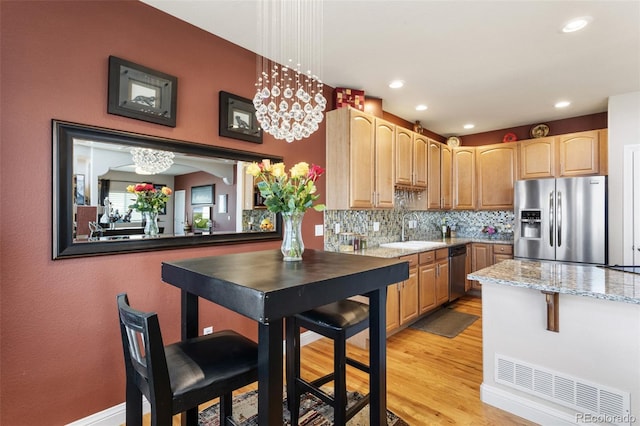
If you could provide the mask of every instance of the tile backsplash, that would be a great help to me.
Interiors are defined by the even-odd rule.
[[[459,238],[490,238],[482,229],[487,226],[494,226],[498,232],[491,238],[496,239],[512,240],[513,236],[514,215],[513,211],[410,211],[403,209],[392,210],[325,210],[324,215],[325,236],[324,245],[326,250],[336,250],[339,245],[339,238],[335,231],[335,224],[340,224],[340,232],[351,232],[367,236],[367,243],[369,247],[374,247],[382,243],[392,242],[401,240],[403,217],[405,221],[405,240],[427,240],[438,239],[442,237],[442,226],[445,222]],[[410,229],[408,224],[412,221],[417,222],[417,227]],[[379,230],[374,232],[374,226],[375,222],[379,223]]]

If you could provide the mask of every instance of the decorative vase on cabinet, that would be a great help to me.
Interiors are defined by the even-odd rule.
[[[302,255],[304,251],[304,243],[303,243],[301,226],[304,215],[304,212],[282,212],[283,224],[283,239],[281,249],[284,261],[297,261],[302,260]]]

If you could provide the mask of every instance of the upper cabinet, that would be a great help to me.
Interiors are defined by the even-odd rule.
[[[428,139],[422,135],[403,128],[396,126],[396,147],[395,182],[396,186],[410,188],[427,188],[427,164],[428,160],[427,149]]]
[[[393,124],[351,108],[340,108],[327,113],[326,152],[327,183],[326,204],[328,209],[373,208],[392,208],[394,197],[394,174],[395,128]]]
[[[607,165],[607,129],[582,132],[522,141],[518,143],[519,149],[519,179],[527,179],[554,177],[566,177],[592,175],[604,175],[608,174]]]
[[[441,209],[452,209],[452,185],[451,181],[452,177],[452,152],[450,147],[443,144],[441,147],[441,196]]]
[[[514,185],[517,178],[517,145],[512,143],[501,143],[476,147],[476,159],[478,198],[477,209],[513,209]]]
[[[444,145],[434,140],[428,140],[428,178],[427,201],[427,209],[440,209],[442,200],[441,197],[441,147]]]
[[[452,149],[452,208],[455,210],[472,210],[476,208],[476,183],[475,164],[476,152],[474,147],[457,147]]]

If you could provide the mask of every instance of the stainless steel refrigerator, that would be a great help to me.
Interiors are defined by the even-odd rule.
[[[607,264],[607,181],[605,176],[527,180],[517,181],[515,185],[514,210],[515,218],[514,241],[514,257],[521,258],[596,264]]]

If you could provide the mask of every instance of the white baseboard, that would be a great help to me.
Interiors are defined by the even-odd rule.
[[[124,424],[126,419],[126,403],[122,403],[86,417],[68,424],[67,426],[118,426]],[[311,331],[307,331],[301,334],[301,347],[311,343],[316,340],[320,339],[323,336]],[[143,413],[150,413],[150,405],[147,400],[143,396]],[[283,354],[285,349],[283,345]]]
[[[536,402],[529,399],[520,397],[496,387],[490,386],[483,383],[480,388],[480,393],[481,401],[488,404],[523,418],[541,425],[567,426],[572,425],[576,425],[577,421],[575,417],[567,413]]]

